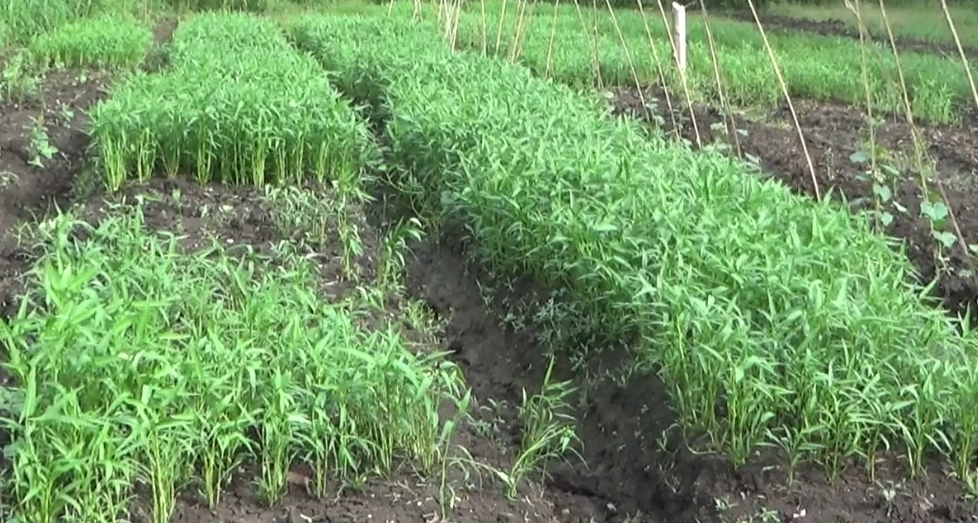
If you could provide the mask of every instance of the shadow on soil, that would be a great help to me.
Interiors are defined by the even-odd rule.
[[[575,412],[586,465],[573,458],[551,467],[546,485],[557,510],[558,521],[603,522],[632,521],[707,522],[715,519],[711,507],[696,500],[695,485],[704,470],[703,464],[660,453],[655,446],[655,440],[672,424],[673,416],[660,382],[652,376],[624,389],[608,382],[587,391],[584,407]],[[456,362],[462,366],[476,398],[481,401],[519,405],[523,390],[532,395],[541,388],[547,363],[532,326],[518,332],[501,325],[502,307],[491,306],[496,314],[488,312],[481,287],[494,284],[479,268],[469,264],[457,242],[447,241],[418,245],[409,268],[409,285],[437,312],[450,320],[447,333]],[[514,407],[505,411],[509,439],[519,441],[522,433]],[[506,293],[508,298],[518,299],[531,291],[516,289]],[[565,371],[558,379],[573,379]],[[557,367],[567,368],[566,362],[558,362]]]

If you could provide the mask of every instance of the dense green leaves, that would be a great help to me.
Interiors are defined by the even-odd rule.
[[[184,254],[180,237],[149,232],[140,208],[120,208],[93,227],[66,214],[43,224],[38,238],[40,259],[26,279],[33,291],[13,317],[0,322],[0,336],[7,358],[2,367],[16,385],[4,390],[2,426],[13,441],[5,450],[10,470],[3,483],[5,505],[18,522],[53,523],[69,519],[88,522],[129,520],[135,485],[141,485],[140,516],[155,523],[169,522],[181,491],[191,485],[214,510],[242,462],[262,466],[255,485],[264,503],[274,504],[286,493],[293,465],[299,461],[312,470],[308,491],[320,498],[336,496],[338,490],[375,474],[386,475],[404,457],[429,474],[439,468],[445,447],[440,438],[452,431],[440,421],[438,407],[462,394],[460,375],[439,353],[414,351],[398,323],[374,322],[368,331],[363,318],[389,316],[373,303],[377,288],[339,304],[322,301],[319,264],[286,243],[272,248],[272,257],[251,252],[229,252],[218,242],[199,252]],[[294,212],[282,219],[297,220]]]
[[[49,31],[69,22],[91,16],[95,14],[107,11],[114,11],[117,16],[127,11],[122,7],[131,7],[129,0],[38,0],[27,2],[0,2],[0,19],[7,30],[11,41],[24,42],[39,34]]]
[[[943,452],[969,464],[974,456],[975,378],[975,337],[960,337],[944,314],[923,301],[904,257],[887,239],[873,235],[864,219],[832,205],[793,195],[783,185],[751,175],[740,164],[713,153],[695,153],[658,135],[647,136],[633,123],[611,120],[595,102],[532,75],[522,68],[472,54],[455,54],[439,43],[435,32],[400,21],[312,18],[291,25],[290,34],[299,47],[314,54],[334,76],[336,87],[373,109],[372,117],[383,121],[398,186],[412,197],[424,216],[438,224],[464,223],[475,240],[474,254],[499,275],[527,275],[568,293],[576,303],[571,315],[555,318],[554,339],[569,343],[571,330],[581,329],[624,340],[639,339],[629,371],[659,369],[687,431],[707,433],[706,450],[724,450],[740,465],[763,443],[783,447],[795,464],[802,459],[821,462],[834,474],[851,457],[873,466],[876,451],[896,444],[919,473],[924,452]]]
[[[137,65],[145,58],[152,42],[152,35],[146,26],[133,19],[122,17],[117,14],[110,17],[104,16],[82,19],[69,23],[50,32],[37,35],[31,40],[28,48],[33,58],[45,66],[53,65],[79,67],[120,67]]]
[[[347,180],[359,176],[362,165],[373,156],[368,129],[325,80],[317,62],[294,51],[271,21],[248,15],[205,14],[183,22],[174,35],[169,71],[156,75],[135,75],[115,88],[110,99],[93,110],[94,130],[110,189],[116,189],[132,174],[143,181],[160,169],[168,174],[191,173],[203,181],[215,178],[225,182],[262,184],[268,181],[299,182],[309,175],[318,180]]]

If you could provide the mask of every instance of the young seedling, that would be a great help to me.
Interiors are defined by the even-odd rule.
[[[576,447],[580,442],[575,432],[575,419],[564,411],[568,408],[566,401],[573,391],[568,382],[551,382],[554,360],[550,360],[541,390],[537,395],[529,396],[523,391],[523,401],[519,408],[519,413],[523,426],[523,434],[520,452],[508,473],[501,475],[507,486],[506,494],[511,499],[515,499],[523,479],[530,473],[536,471],[545,475],[548,462],[553,459],[562,459],[568,452],[583,460]]]
[[[408,246],[408,241],[420,241],[422,237],[422,225],[417,219],[411,218],[397,223],[389,232],[382,243],[382,247],[378,261],[379,268],[378,273],[378,286],[382,288],[390,288],[396,292],[396,290],[391,287],[401,280],[401,273],[405,266],[405,259],[404,254]]]
[[[30,129],[30,142],[29,146],[30,164],[38,168],[44,168],[44,162],[52,160],[59,151],[55,146],[51,144],[50,139],[42,117],[38,119],[32,119],[32,125]]]

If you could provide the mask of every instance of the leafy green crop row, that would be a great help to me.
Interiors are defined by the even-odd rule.
[[[202,14],[183,23],[175,33],[170,52],[170,69],[160,74],[136,74],[115,88],[110,99],[93,110],[93,133],[98,145],[109,188],[117,189],[132,172],[142,181],[160,169],[170,175],[180,172],[194,173],[201,182],[215,178],[225,182],[262,184],[271,179],[287,182],[298,182],[311,173],[318,180],[339,181],[351,186],[371,154],[369,131],[352,110],[326,82],[319,64],[290,47],[274,23],[251,15]]]
[[[906,259],[884,239],[871,233],[864,220],[832,205],[792,195],[784,186],[748,174],[738,163],[713,153],[696,153],[657,134],[647,137],[636,123],[609,119],[599,103],[531,75],[526,69],[473,54],[452,54],[433,33],[399,20],[309,18],[291,23],[288,31],[297,46],[315,55],[333,75],[336,87],[374,110],[371,116],[384,120],[395,182],[433,223],[465,223],[475,241],[474,255],[499,275],[528,275],[569,293],[577,303],[566,317],[554,317],[556,329],[581,328],[617,339],[638,340],[629,373],[658,369],[686,429],[708,435],[708,448],[726,452],[740,465],[762,444],[783,447],[793,466],[802,460],[818,461],[836,474],[848,458],[857,458],[873,468],[877,452],[893,445],[907,456],[917,473],[927,452],[946,453],[964,479],[970,477],[978,439],[978,378],[974,336],[961,337],[941,311],[923,302]]]
[[[597,31],[599,74],[606,85],[634,85],[631,63],[641,83],[658,84],[660,80],[648,33],[671,87],[680,88],[666,31],[656,5],[646,9],[647,21],[635,10],[616,11],[613,19],[606,10],[584,9],[580,16],[573,6],[560,7],[555,21],[552,6],[537,5],[527,21],[526,35],[520,39],[520,62],[538,74],[549,75],[565,83],[590,86],[596,82],[594,36]],[[813,35],[770,34],[770,40],[791,96],[820,100],[839,100],[859,104],[865,104],[860,48],[853,40]],[[739,106],[780,105],[783,95],[756,26],[712,17],[710,21],[729,102]],[[963,109],[972,105],[969,84],[961,61],[929,54],[901,53],[900,60],[908,83],[914,114],[932,121],[944,123],[958,120]],[[902,97],[895,55],[886,47],[874,46],[868,50],[868,76],[875,109],[902,114]],[[692,12],[688,22],[688,79],[694,95],[715,101],[719,98],[704,21]],[[486,28],[488,53],[508,58],[517,23],[516,10],[510,5],[500,27],[501,4],[489,4]],[[478,9],[471,9],[460,16],[459,42],[464,48],[483,49],[483,23]],[[556,27],[548,70],[548,48],[554,23]],[[495,46],[500,28],[502,37],[498,51]],[[621,36],[613,24],[617,20]]]
[[[81,19],[59,27],[49,32],[40,34],[34,37],[29,44],[28,49],[33,59],[40,62],[42,66],[111,67],[122,67],[138,65],[145,57],[152,43],[152,35],[146,26],[133,19],[117,15]]]
[[[0,19],[6,28],[11,42],[26,42],[37,35],[54,29],[63,24],[98,13],[113,3],[118,6],[118,0],[35,0],[28,2],[6,2],[0,3]]]
[[[10,360],[3,365],[18,387],[4,390],[2,424],[13,440],[7,450],[12,473],[4,477],[4,499],[17,522],[30,523],[127,521],[137,483],[146,486],[148,496],[140,498],[148,522],[169,522],[181,490],[192,485],[213,509],[241,464],[259,464],[258,492],[266,503],[273,504],[287,491],[290,471],[296,461],[312,469],[310,491],[322,499],[375,473],[390,473],[395,459],[409,459],[430,473],[440,467],[442,424],[437,411],[443,400],[459,391],[461,375],[437,353],[413,355],[399,327],[379,321],[370,332],[360,326],[363,315],[376,314],[370,303],[324,304],[318,287],[319,267],[288,247],[276,247],[274,261],[252,253],[229,254],[219,244],[194,254],[182,254],[178,238],[148,232],[140,210],[125,210],[94,228],[63,215],[43,225],[44,252],[27,280],[33,290],[14,317],[0,322],[0,339]]]

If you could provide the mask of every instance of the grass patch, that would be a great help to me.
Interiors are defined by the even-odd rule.
[[[114,16],[127,15],[145,15],[153,3],[128,0],[34,0],[27,2],[5,2],[0,5],[0,18],[9,29],[10,41],[18,43],[26,43],[38,35],[51,31],[70,22],[90,17],[102,13]]]
[[[954,40],[945,16],[939,4],[926,2],[918,2],[913,5],[887,6],[886,17],[895,36],[904,37],[944,44],[953,44]],[[857,20],[853,12],[840,3],[819,5],[794,3],[778,3],[768,7],[765,11],[776,15],[821,21],[830,20],[841,20],[854,29],[858,30]],[[962,6],[949,6],[949,11],[962,44],[971,47],[978,47],[978,10]],[[878,5],[864,2],[861,6],[861,17],[871,33],[877,36],[885,38],[887,33],[883,15]]]

